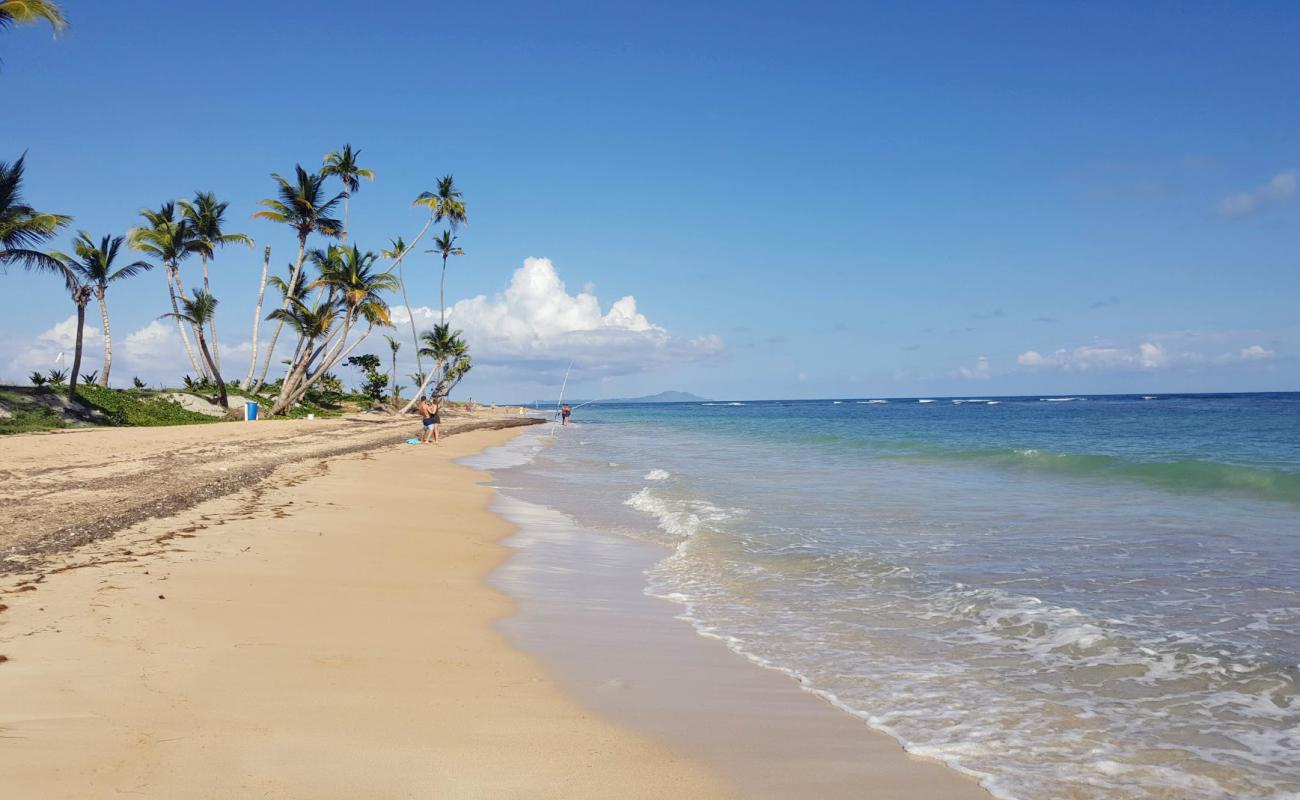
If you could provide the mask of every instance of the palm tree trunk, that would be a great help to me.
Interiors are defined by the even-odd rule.
[[[428,374],[410,401],[399,411],[399,415],[403,415],[409,412],[414,406],[419,398],[424,395],[429,385],[438,375],[442,370],[443,366],[443,362],[436,362],[435,369]]]
[[[203,335],[201,326],[199,326],[198,341],[202,354],[207,363],[211,368],[218,391],[219,399],[220,404],[223,410],[228,410],[228,396],[225,384],[215,363],[211,352]]]
[[[445,326],[445,279],[447,259],[447,255],[443,254],[443,258],[442,269],[440,281],[440,323]],[[439,370],[445,370],[445,362],[441,362],[439,366]],[[439,378],[440,382],[445,377],[445,374]]]
[[[220,367],[219,347],[216,330],[214,314],[208,321],[210,336],[213,350],[214,362],[218,372]],[[207,265],[208,256],[206,252],[201,252],[201,258],[204,292],[210,294],[209,277]]]
[[[445,278],[447,259],[445,254],[442,261],[442,268],[440,282],[440,323],[445,325]]]
[[[85,314],[85,302],[77,302],[77,326],[74,357],[68,388],[68,397],[70,401],[76,399],[76,391],[82,357]]]
[[[252,335],[252,352],[250,358],[249,369],[242,385],[247,389],[251,386],[253,375],[255,371],[258,357],[258,341],[263,301],[268,277],[269,263],[271,249],[268,244],[264,250],[264,263],[255,312]]]
[[[395,409],[400,399],[398,396],[396,379],[397,357],[397,350],[392,350],[392,370],[391,375],[392,395],[392,404]]]
[[[360,337],[344,350],[339,351],[346,341],[347,333],[330,352],[322,360],[316,370],[309,375],[305,375],[301,385],[296,386],[292,396],[286,404],[284,394],[272,410],[273,414],[281,413],[294,403],[298,402],[315,383],[332,368],[349,355],[373,332],[373,324]]]
[[[167,277],[170,301],[173,309],[173,313],[184,347],[197,375],[201,378],[205,376],[205,369],[199,363],[185,330],[185,324],[179,314],[179,308],[176,289],[173,280],[173,267],[169,265],[164,265],[164,271]]]
[[[408,320],[410,324],[416,356],[417,366],[417,371],[423,374],[422,360],[419,351],[419,342],[418,335],[411,310],[404,280],[404,276],[402,267],[404,259],[405,252],[409,252],[409,248],[398,256],[397,264],[399,275],[399,283],[402,293],[404,306],[407,312]]]
[[[343,194],[344,204],[344,217],[341,235],[341,243],[346,246],[347,238],[348,222],[349,210],[350,192],[345,191]]]
[[[417,363],[417,370],[423,375],[422,360],[419,352],[420,348],[418,336],[406,290],[402,268],[403,261],[406,254],[412,251],[429,229],[434,219],[434,215],[432,211],[420,232],[397,258],[397,264],[399,272],[399,281],[402,291],[404,305],[410,322]]]
[[[291,274],[288,286],[289,291],[286,295],[282,308],[287,311],[292,294],[295,290],[304,259],[306,236],[300,234],[298,251],[294,269]],[[253,391],[260,387],[264,384],[270,364],[273,359],[275,346],[284,324],[283,320],[278,320],[269,346],[260,376]]]
[[[112,359],[111,336],[108,313],[106,307],[106,296],[105,287],[101,285],[97,288],[96,295],[101,311],[104,342],[104,360],[99,382],[101,386],[107,388],[109,384],[109,377]]]

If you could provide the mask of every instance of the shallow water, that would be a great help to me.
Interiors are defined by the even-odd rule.
[[[648,592],[680,602],[689,621],[752,659],[801,677],[840,706],[899,738],[911,751],[943,759],[1005,798],[1279,798],[1299,796],[1300,708],[1300,395],[1251,395],[1153,398],[915,398],[908,400],[583,407],[577,425],[518,438],[512,465],[496,467],[504,493],[560,510],[590,528],[661,544],[666,556],[646,574]]]

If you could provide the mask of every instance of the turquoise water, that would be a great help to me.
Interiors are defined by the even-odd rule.
[[[695,627],[763,665],[782,670],[916,751],[978,776],[997,796],[1008,798],[1300,798],[1300,546],[1300,394],[1205,396],[857,400],[581,407],[571,427],[519,441],[532,458],[497,475],[506,492],[559,509],[590,528],[660,543],[666,557],[647,574],[647,591],[676,601]]]

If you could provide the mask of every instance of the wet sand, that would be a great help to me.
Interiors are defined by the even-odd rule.
[[[602,716],[655,737],[706,762],[736,786],[743,797],[759,800],[845,800],[868,797],[874,800],[990,800],[974,779],[937,762],[908,755],[893,738],[869,728],[865,722],[804,690],[788,675],[758,666],[730,650],[721,640],[702,637],[687,623],[676,618],[682,606],[645,594],[645,571],[668,554],[662,547],[581,528],[553,509],[498,495],[492,507],[521,529],[505,543],[519,551],[491,580],[519,602],[519,611],[500,623],[513,642],[545,659],[562,687]]]

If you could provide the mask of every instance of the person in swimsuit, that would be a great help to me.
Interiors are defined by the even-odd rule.
[[[561,413],[563,425],[567,426],[569,419],[571,415],[571,408],[568,404],[564,404],[561,409]]]
[[[439,444],[440,417],[439,412],[439,404],[431,398],[426,397],[421,400],[420,408],[424,429],[424,444]]]

